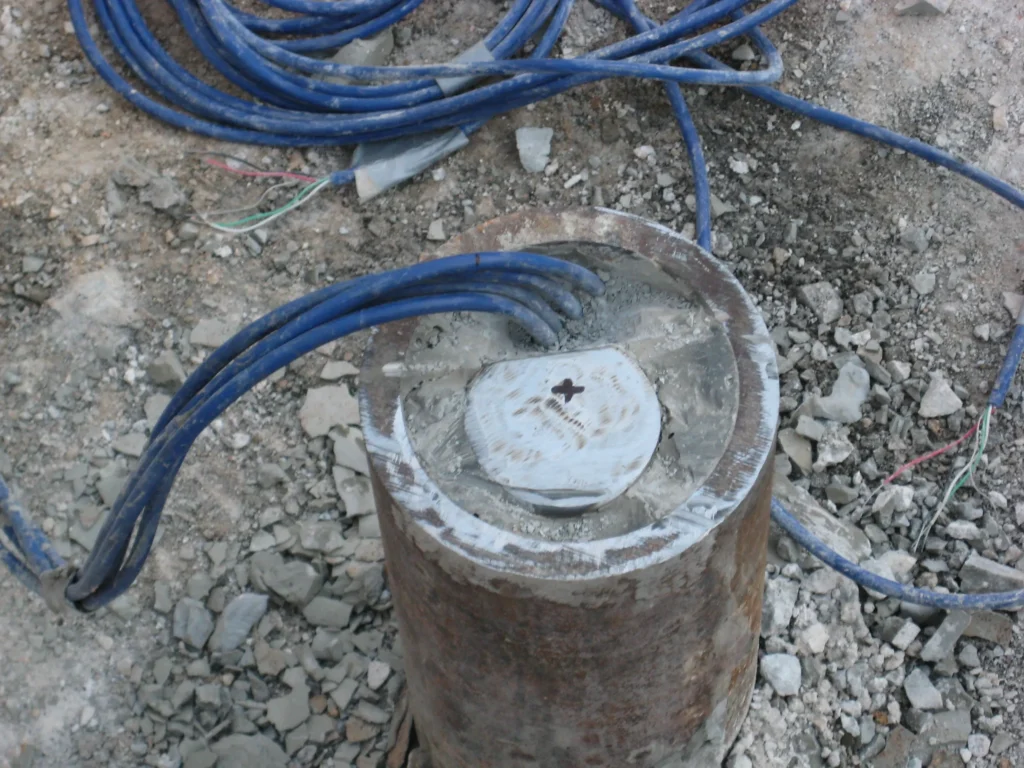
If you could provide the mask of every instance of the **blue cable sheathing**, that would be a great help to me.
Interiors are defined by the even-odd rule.
[[[67,588],[67,598],[85,610],[93,610],[122,594],[136,578],[148,555],[155,533],[160,511],[185,455],[196,438],[209,424],[256,384],[301,356],[328,342],[369,327],[420,315],[453,312],[487,312],[507,315],[546,345],[554,345],[558,338],[542,320],[520,304],[500,296],[465,293],[404,299],[358,311],[316,327],[281,345],[225,383],[215,395],[175,419],[171,428],[148,449],[146,460],[140,466],[141,477],[123,503],[118,502],[104,523],[90,557]],[[152,504],[147,497],[155,493]],[[129,542],[138,527],[129,550]]]
[[[989,401],[990,405],[997,408],[1002,407],[1019,366],[1024,352],[1024,313],[1021,319],[1016,324],[1006,356],[995,381]]]
[[[911,603],[948,611],[957,610],[973,611],[978,610],[1013,610],[1024,607],[1024,590],[998,593],[966,594],[947,594],[902,584],[880,576],[843,557],[816,537],[777,501],[773,498],[771,506],[772,519],[797,543],[828,566],[851,579],[864,588]]]
[[[170,0],[188,35],[211,66],[252,99],[232,95],[207,84],[178,64],[157,41],[134,0],[93,0],[97,19],[115,52],[162,102],[141,93],[112,67],[91,35],[82,0],[67,0],[72,22],[84,52],[101,77],[130,103],[165,122],[215,139],[278,146],[326,146],[382,140],[458,126],[469,136],[493,116],[611,76],[662,80],[693,170],[698,245],[711,249],[710,185],[699,136],[680,84],[733,86],[804,117],[906,151],[977,182],[1017,206],[1024,207],[1024,192],[927,144],[764,87],[782,76],[782,57],[758,27],[798,1],[772,0],[745,14],[752,0],[694,0],[663,24],[645,17],[632,0],[597,0],[598,4],[633,27],[634,36],[571,60],[548,59],[568,18],[572,0],[516,0],[484,41],[495,61],[414,67],[347,66],[307,56],[383,30],[411,13],[423,0],[266,0],[270,6],[302,15],[298,18],[264,19],[217,0]],[[522,260],[518,253],[515,263],[471,255],[409,280],[374,282],[377,275],[330,287],[288,304],[244,329],[208,359],[181,388],[154,430],[148,450],[104,526],[102,554],[92,557],[68,589],[68,598],[90,611],[127,589],[146,560],[166,497],[203,418],[240,396],[256,374],[315,339],[368,316],[385,317],[394,297],[403,309],[453,301],[452,292],[478,306],[502,307],[547,341],[561,323],[548,301],[570,317],[579,317],[581,305],[559,280],[597,295],[603,288],[596,276],[582,277],[563,262]],[[829,565],[875,591],[938,608],[1021,607],[1021,594],[947,595],[909,587],[880,578],[832,552],[773,500],[772,517],[797,541]],[[0,544],[0,557],[24,583],[39,585],[38,573],[63,565],[40,532],[31,525],[0,482],[6,500],[3,530],[14,551]],[[745,34],[761,54],[763,68],[738,72],[708,54],[710,48]],[[1017,326],[989,402],[1001,406],[1024,352],[1024,326]],[[502,78],[448,96],[440,89],[438,78]],[[339,186],[354,180],[354,168],[332,172],[329,183]],[[512,60],[538,34],[541,38],[528,58]],[[358,82],[343,84],[321,79],[328,75]],[[277,35],[307,36],[274,40]]]

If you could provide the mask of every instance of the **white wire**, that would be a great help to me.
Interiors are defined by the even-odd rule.
[[[262,195],[252,204],[238,208],[217,210],[202,212],[196,211],[196,215],[205,221],[206,217],[219,216],[228,214],[241,213],[251,210],[257,207],[274,191],[283,187],[289,187],[302,183],[297,180],[289,180],[282,183],[275,184],[264,191]]]
[[[314,189],[301,200],[285,208],[270,216],[244,228],[233,228],[224,226],[210,221],[202,217],[204,223],[215,230],[231,234],[242,234],[250,232],[263,227],[272,221],[302,206],[330,184],[330,179],[326,178],[319,183]]]
[[[974,438],[974,447],[964,467],[951,480],[941,501],[934,514],[922,528],[914,542],[913,550],[919,550],[922,542],[946,508],[959,481],[969,472],[973,474],[973,468],[980,451],[984,451],[984,447],[981,443],[981,434],[984,430],[984,415]]]

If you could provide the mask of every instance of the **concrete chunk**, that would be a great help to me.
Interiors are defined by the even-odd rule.
[[[972,553],[959,572],[961,583],[961,591],[970,593],[1001,592],[1024,589],[1024,572],[981,556],[976,553]]]
[[[938,16],[947,13],[953,0],[900,0],[895,9],[897,14],[901,16]]]
[[[849,521],[840,519],[832,515],[819,505],[815,499],[805,490],[794,485],[788,479],[776,477],[774,483],[774,494],[798,520],[827,545],[846,558],[858,563],[871,555],[871,543],[865,534]]]
[[[942,660],[952,655],[956,643],[963,634],[972,620],[969,613],[962,611],[953,611],[947,615],[940,626],[924,646],[919,657],[924,661],[933,662]]]
[[[904,689],[912,706],[921,710],[937,710],[943,708],[943,699],[941,694],[931,681],[926,671],[921,668],[917,668],[908,675],[904,683]]]

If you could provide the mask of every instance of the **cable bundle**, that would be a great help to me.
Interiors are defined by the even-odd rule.
[[[0,477],[0,521],[7,546],[0,539],[0,558],[27,587],[42,594],[54,608],[65,599],[82,611],[95,611],[126,591],[136,579],[150,551],[165,502],[191,445],[206,427],[253,386],[301,356],[333,340],[376,325],[426,314],[457,312],[483,312],[507,315],[543,346],[555,346],[561,326],[560,313],[574,318],[582,316],[582,306],[571,289],[599,295],[605,291],[601,279],[583,267],[548,257],[526,253],[504,252],[455,256],[333,285],[286,304],[251,324],[211,354],[176,393],[152,431],[146,451],[114,505],[85,564],[76,573],[68,569],[40,531],[32,526]],[[64,590],[55,594],[54,584]]]

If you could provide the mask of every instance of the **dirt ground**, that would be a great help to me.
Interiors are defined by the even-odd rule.
[[[173,350],[191,371],[206,352],[189,337],[202,319],[239,325],[321,285],[413,262],[432,247],[426,230],[438,218],[449,236],[479,221],[526,207],[600,204],[636,213],[692,235],[686,156],[662,91],[655,84],[600,83],[493,120],[461,151],[434,170],[363,205],[351,189],[328,190],[299,211],[266,227],[266,242],[182,228],[188,212],[253,202],[269,185],[222,174],[188,153],[211,150],[237,155],[265,168],[283,167],[317,175],[348,166],[348,150],[285,151],[222,144],[173,130],[132,109],[96,77],[80,52],[61,3],[0,4],[0,433],[0,473],[15,484],[26,507],[59,540],[104,506],[97,482],[130,469],[134,459],[113,447],[120,436],[145,431],[147,399],[160,390],[145,372],[163,350]],[[733,210],[715,218],[716,254],[731,264],[774,328],[794,324],[797,286],[826,279],[848,300],[865,289],[887,297],[895,319],[886,353],[924,372],[941,372],[960,388],[969,408],[982,406],[1012,326],[1002,293],[1023,291],[1024,241],[1021,212],[990,193],[920,161],[762,105],[734,90],[688,90],[705,145],[714,193]],[[196,574],[206,574],[230,593],[238,592],[233,566],[246,558],[262,512],[291,505],[293,522],[324,512],[322,487],[331,483],[330,447],[303,434],[298,409],[328,360],[359,360],[362,337],[309,356],[234,406],[194,447],[170,497],[156,550],[128,598],[94,616],[59,619],[0,572],[0,766],[179,766],[167,752],[177,742],[146,725],[138,689],[158,658],[180,652],[168,615],[154,612],[154,582],[166,583],[177,601]],[[897,17],[893,0],[805,0],[767,29],[784,53],[786,91],[934,143],[1020,187],[1024,184],[1024,1],[954,0],[948,14],[932,18]],[[395,59],[450,55],[480,37],[499,10],[464,0],[430,0],[405,23],[414,31]],[[1014,504],[1024,500],[1021,408],[1018,395],[994,428],[1002,465],[989,468],[988,485],[1010,501],[998,522],[1015,526]],[[1016,744],[1001,756],[970,757],[970,765],[1024,765],[1020,634],[986,669],[1001,676],[1007,700],[1001,727]],[[111,180],[128,155],[165,176],[190,197],[171,212],[156,210],[137,189]],[[513,129],[527,124],[554,128],[551,173],[529,174],[519,165]],[[579,0],[564,45],[577,51],[623,34],[607,15]],[[281,608],[283,639],[309,644],[313,633],[295,610]],[[393,644],[395,631],[386,605],[366,621]],[[288,482],[268,487],[258,470],[272,462],[287,467]],[[803,379],[806,391],[829,388],[824,360]],[[934,291],[920,297],[908,286],[923,271],[937,275]],[[921,229],[931,240],[923,252],[907,246],[907,227]],[[873,763],[836,743],[842,765]],[[889,436],[858,433],[855,440],[872,450]],[[346,764],[314,748],[308,764]],[[674,195],[665,195],[656,174],[672,175]],[[654,147],[656,165],[636,156],[642,145]],[[217,543],[227,544],[227,557],[209,555]],[[80,544],[66,544],[76,560],[85,557]],[[791,753],[780,764],[806,764]]]

